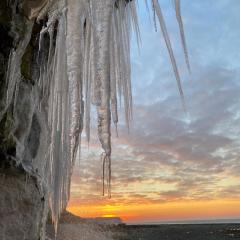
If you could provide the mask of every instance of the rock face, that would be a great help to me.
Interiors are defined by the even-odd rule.
[[[37,17],[39,12],[47,5],[48,1],[49,0],[40,0],[36,1],[32,0],[25,0],[24,2],[23,9],[25,14],[29,19],[33,19]]]
[[[2,163],[0,171],[0,239],[9,240],[16,240],[39,239],[44,207],[44,198],[41,196],[36,179],[27,176],[24,171],[16,168],[7,164],[4,167]]]
[[[13,0],[1,0],[0,5],[0,239],[5,240],[38,240],[44,236],[44,218],[47,214],[48,208],[46,193],[43,186],[43,172],[46,167],[46,163],[41,155],[47,145],[46,141],[40,142],[41,138],[44,138],[47,132],[43,114],[38,110],[39,96],[36,85],[39,72],[39,68],[36,62],[36,56],[38,49],[38,41],[41,28],[44,21],[38,24],[26,18],[24,7],[36,4],[36,11],[43,7],[45,1],[39,1],[39,4],[34,3],[35,1],[29,1]],[[8,86],[12,84],[12,89],[7,90]],[[16,94],[15,89],[19,89]]]

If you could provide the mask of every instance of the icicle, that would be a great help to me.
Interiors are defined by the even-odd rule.
[[[110,51],[109,47],[110,45],[111,19],[113,8],[113,4],[112,0],[107,0],[99,1],[95,0],[94,2],[96,11],[96,23],[97,25],[95,34],[97,47],[96,51],[96,55],[98,58],[96,69],[96,77],[98,80],[98,84],[96,87],[98,88],[100,104],[97,105],[98,123],[98,134],[105,156],[104,158],[108,159],[110,163],[111,149],[111,132],[110,128],[111,124],[110,105],[110,61],[109,57]]]
[[[137,23],[136,15],[132,14],[131,8],[135,8],[135,5],[132,5],[126,4],[122,1],[118,3],[118,8],[115,12],[114,20],[115,24],[114,29],[116,37],[115,42],[116,47],[115,48],[115,55],[118,59],[115,60],[116,66],[116,70],[118,75],[117,78],[118,94],[120,98],[123,94],[125,113],[126,123],[129,130],[129,122],[131,118],[132,108],[131,84],[130,81],[131,75],[130,64],[131,66],[130,59],[130,36],[131,26],[133,26],[132,22]],[[134,31],[139,28],[134,27]],[[121,105],[121,97],[119,101]],[[137,31],[136,34],[137,36]]]
[[[102,167],[102,191],[104,197],[105,195],[105,183],[107,186],[107,193],[109,198],[111,198],[111,158],[104,153],[102,153],[102,158],[101,156],[103,166]],[[106,174],[107,171],[107,177],[105,176]]]
[[[111,98],[111,105],[112,117],[116,130],[116,135],[118,136],[117,126],[118,122],[118,118],[117,99],[117,76],[116,69],[115,69],[117,65],[114,53],[115,53],[115,44],[116,42],[114,30],[114,18],[112,21],[113,25],[112,23],[111,33],[112,39],[110,51],[110,78],[111,82],[110,86]]]
[[[151,22],[150,12],[149,3],[148,5],[148,0],[145,0],[145,4],[148,14],[149,19]]]
[[[69,198],[69,186],[73,165],[73,161],[72,157],[73,153],[73,145],[70,144],[74,142],[71,133],[74,128],[72,124],[73,120],[73,115],[71,97],[73,96],[70,92],[72,85],[71,85],[67,75],[67,53],[65,50],[67,47],[66,10],[64,1],[58,1],[59,5],[55,5],[53,9],[49,10],[48,15],[48,21],[46,27],[42,29],[40,36],[40,47],[39,52],[41,52],[44,41],[44,34],[49,34],[50,44],[48,54],[47,64],[45,63],[40,70],[40,76],[38,84],[42,94],[42,100],[41,104],[45,105],[44,109],[48,105],[47,109],[48,126],[51,139],[47,157],[49,162],[48,165],[50,170],[49,179],[49,185],[51,186],[51,190],[49,194],[49,199],[53,223],[54,221],[55,231],[57,228],[58,220],[63,209],[65,208]],[[57,22],[57,28],[55,44],[53,44],[53,30]],[[49,102],[46,104],[45,101]]]
[[[83,81],[85,85],[85,108],[84,106],[85,114],[85,125],[87,141],[89,144],[90,138],[90,124],[91,120],[90,116],[91,108],[91,88],[92,84],[91,73],[91,56],[92,52],[91,47],[93,45],[92,38],[91,30],[91,26],[89,21],[88,21],[86,22],[85,23],[85,37],[84,62],[84,66]]]
[[[172,65],[175,75],[175,77],[177,81],[179,92],[180,94],[183,107],[184,110],[186,111],[184,96],[183,89],[182,91],[181,81],[177,65],[174,54],[173,52],[171,42],[168,33],[164,18],[159,4],[158,0],[152,0],[154,8],[158,17],[160,25],[162,32],[168,51],[171,61]]]
[[[183,23],[181,15],[181,7],[180,2],[181,4],[180,0],[174,0],[174,4],[176,13],[176,17],[179,25],[180,34],[181,36],[181,40],[184,52],[186,64],[188,69],[189,73],[191,73],[190,63],[189,60],[187,46],[185,36]]]
[[[71,108],[70,106],[71,116],[71,147],[72,149],[71,158],[74,162],[78,148],[79,140],[83,125],[82,122],[84,110],[83,103],[83,98],[82,94],[83,86],[82,78],[83,72],[83,50],[82,52],[84,42],[83,33],[84,32],[83,27],[84,11],[84,7],[83,1],[80,1],[78,5],[74,0],[69,0],[68,3],[67,36],[67,69],[69,82],[70,94],[70,100]]]
[[[105,196],[105,165],[106,159],[103,153],[102,156],[102,164],[103,162],[102,171],[103,171],[102,176],[102,186],[103,196]]]
[[[133,28],[136,36],[138,48],[140,49],[141,37],[139,26],[137,12],[136,7],[136,3],[137,2],[133,1],[129,3],[128,4],[126,8],[130,10],[130,14],[128,15],[130,15],[132,20],[129,22],[132,22]],[[130,30],[129,28],[128,30]]]
[[[31,34],[33,25],[33,23],[28,23],[26,26],[25,32],[26,32],[25,36],[19,43],[16,49],[12,50],[11,51],[9,57],[7,72],[6,80],[7,82],[7,86],[5,102],[5,106],[1,112],[0,113],[0,120],[1,122],[2,118],[8,109],[12,101],[15,102],[18,91],[18,86],[19,82],[21,79],[21,73],[20,69],[22,58],[24,54],[29,42],[31,38]]]
[[[153,16],[153,20],[156,33],[157,31],[157,27],[156,18],[156,14],[155,7],[153,1],[152,2],[152,6]]]
[[[69,171],[68,163],[70,160],[66,158],[69,157],[68,140],[68,132],[69,128],[68,115],[64,113],[66,113],[68,106],[68,85],[66,72],[66,64],[67,60],[66,53],[67,52],[60,50],[66,47],[66,18],[64,13],[58,20],[58,30],[56,42],[56,47],[53,61],[52,70],[51,68],[52,74],[50,92],[50,104],[53,111],[53,115],[49,114],[50,118],[50,126],[52,139],[51,144],[49,151],[49,155],[51,160],[52,170],[51,179],[51,183],[53,190],[50,203],[52,213],[52,217],[56,230],[57,228],[58,219],[62,210],[68,199],[66,199],[64,190],[65,188],[65,184],[68,184],[68,175],[67,171]]]

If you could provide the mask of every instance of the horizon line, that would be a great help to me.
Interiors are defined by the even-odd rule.
[[[195,224],[229,224],[231,223],[240,224],[240,217],[238,218],[230,218],[212,219],[195,219],[179,220],[161,221],[144,221],[122,222],[125,223],[127,225],[165,225],[184,224],[190,224],[188,225]]]

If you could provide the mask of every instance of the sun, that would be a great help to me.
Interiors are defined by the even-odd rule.
[[[112,218],[117,216],[112,214],[111,214],[108,214],[100,216],[106,218]]]

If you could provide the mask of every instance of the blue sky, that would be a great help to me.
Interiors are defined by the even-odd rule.
[[[113,137],[113,200],[107,204],[127,203],[151,203],[191,201],[211,201],[221,199],[240,199],[240,161],[239,157],[240,143],[239,139],[240,133],[240,47],[239,43],[240,35],[239,25],[240,21],[240,0],[182,0],[182,12],[191,66],[192,74],[188,74],[179,37],[179,31],[173,7],[171,0],[160,0],[180,72],[188,113],[184,113],[168,55],[159,27],[156,33],[153,23],[149,18],[143,0],[139,0],[139,19],[142,41],[139,53],[135,38],[132,39],[132,50],[131,54],[134,109],[134,117],[129,135],[123,122],[120,126],[120,138]],[[75,169],[72,187],[72,201],[78,200],[83,203],[106,204],[107,199],[102,199],[100,195],[101,187],[101,164],[98,157],[102,150],[98,147],[98,140],[93,136],[89,150],[83,147],[81,165]],[[225,214],[216,217],[233,216],[226,210]]]
[[[238,70],[240,57],[239,44],[240,31],[238,31],[238,24],[240,20],[239,12],[240,2],[236,0],[221,0],[215,1],[211,0],[195,1],[182,0],[182,14],[185,27],[185,31],[192,68],[193,74],[188,76],[184,60],[178,32],[179,31],[172,4],[170,0],[161,0],[162,6],[173,45],[174,50],[180,70],[185,91],[190,84],[190,90],[193,89],[191,80],[196,80],[200,73],[210,68],[222,68],[230,70]],[[155,95],[150,97],[145,94],[139,97],[138,92],[144,93],[147,89],[151,90],[156,88],[159,90],[163,89],[168,91],[160,95],[167,94],[176,85],[165,45],[161,37],[161,33],[158,27],[158,33],[155,32],[152,21],[150,22],[144,6],[144,1],[139,1],[139,18],[142,35],[141,55],[139,57],[137,45],[134,38],[132,42],[132,67],[133,73],[132,77],[135,103],[142,102],[149,102],[149,99],[158,99],[160,94]]]

